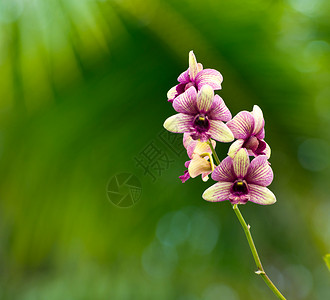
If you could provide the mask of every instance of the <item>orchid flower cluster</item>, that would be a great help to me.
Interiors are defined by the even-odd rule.
[[[184,182],[201,174],[203,181],[207,181],[210,175],[217,182],[206,190],[202,196],[205,200],[215,202],[228,200],[233,204],[244,204],[250,201],[258,204],[267,205],[277,202],[275,196],[267,187],[273,181],[273,172],[268,161],[271,153],[270,146],[264,141],[265,135],[265,123],[262,111],[259,106],[254,105],[252,112],[244,111],[239,112],[234,118],[222,98],[213,91],[220,90],[223,77],[216,69],[203,69],[203,65],[197,62],[194,52],[190,50],[189,57],[189,68],[178,77],[179,84],[170,89],[167,95],[168,100],[172,105],[177,114],[170,117],[164,122],[164,126],[168,131],[176,133],[183,133],[183,144],[186,149],[189,160],[185,164],[186,169],[183,175],[178,177]],[[216,141],[226,143],[233,142],[229,148],[227,157],[220,162],[215,152]],[[250,156],[254,157],[250,163]],[[218,165],[213,164],[215,159]]]
[[[271,154],[270,148],[265,141],[265,123],[262,111],[259,106],[254,105],[252,112],[244,111],[239,112],[234,118],[222,98],[213,91],[220,90],[223,78],[219,71],[212,69],[203,69],[202,64],[198,63],[192,50],[189,54],[189,68],[178,77],[179,84],[173,87],[168,91],[167,98],[177,113],[165,120],[164,127],[169,131],[175,133],[183,133],[183,144],[186,149],[189,160],[185,162],[186,169],[183,175],[179,177],[183,183],[189,179],[201,175],[203,181],[208,181],[210,173],[212,179],[217,182],[204,191],[202,196],[206,201],[217,202],[229,200],[232,205],[236,215],[243,228],[256,264],[258,269],[255,273],[261,276],[268,286],[279,299],[285,300],[284,297],[265,273],[250,231],[250,225],[247,225],[238,207],[239,204],[245,204],[249,201],[263,205],[268,205],[276,202],[275,195],[267,188],[273,180],[273,172],[268,161]],[[220,161],[215,151],[216,141],[226,143],[233,142],[230,146],[226,158]]]

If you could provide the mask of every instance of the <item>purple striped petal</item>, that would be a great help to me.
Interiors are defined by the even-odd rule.
[[[266,146],[266,150],[265,148],[264,152],[268,159],[270,158],[271,154],[271,149],[269,145],[265,142]]]
[[[219,95],[215,95],[214,98],[213,103],[208,113],[209,118],[216,120],[220,120],[226,122],[228,122],[232,117],[231,113],[227,107],[224,101]]]
[[[242,111],[237,114],[232,120],[227,123],[227,125],[231,130],[233,133],[235,138],[238,139],[246,139],[250,136],[253,131],[254,125],[254,119],[251,113],[250,113],[246,111]]]
[[[211,107],[213,103],[214,96],[214,92],[210,85],[204,85],[198,93],[197,96],[197,106],[198,110],[202,113],[206,113]]]
[[[229,200],[230,192],[233,183],[229,182],[218,182],[210,187],[206,190],[204,192],[202,196],[204,200],[214,202]]]
[[[214,90],[218,90],[221,89],[221,84],[223,80],[221,73],[213,69],[204,69],[198,73],[195,79],[195,82],[198,88],[199,91],[203,85],[207,84],[211,86]]]
[[[245,179],[248,183],[254,184],[262,186],[266,186],[270,185],[273,179],[273,172],[268,162],[267,157],[266,155],[262,155],[253,159],[248,169],[246,174]]]
[[[268,205],[273,204],[276,202],[276,198],[274,194],[267,188],[262,186],[251,184],[249,184],[249,189],[250,201],[259,204],[264,205]]]
[[[230,142],[234,140],[234,138],[233,134],[229,128],[221,121],[217,120],[209,120],[210,124],[210,128],[208,131],[208,132],[211,136],[211,138],[221,142]]]
[[[254,104],[253,111],[250,113],[253,115],[255,123],[254,124],[254,128],[252,134],[255,135],[260,132],[263,128],[265,123],[264,120],[262,111],[259,106],[255,105]],[[261,139],[265,137],[260,138]]]
[[[216,181],[233,182],[236,180],[236,176],[233,169],[233,162],[232,158],[228,156],[215,168],[212,174],[212,179]]]
[[[187,115],[185,114],[180,113],[175,115],[174,115],[166,119],[164,123],[164,128],[171,132],[178,133],[180,133],[189,132],[193,122],[194,116]]]
[[[190,79],[193,80],[194,80],[198,72],[198,66],[196,58],[192,50],[191,52],[190,50],[189,55],[189,71]]]
[[[242,147],[244,143],[244,140],[243,139],[239,139],[237,140],[231,144],[231,145],[228,151],[228,156],[232,157],[233,159],[237,153]]]
[[[188,88],[183,94],[179,95],[173,102],[173,107],[177,112],[182,113],[194,115],[198,113],[198,111],[196,105],[196,99],[197,93],[195,88],[193,87]]]
[[[246,174],[250,164],[249,157],[247,152],[245,148],[243,148],[239,150],[233,160],[233,169],[238,179],[239,178],[244,178]]]
[[[181,73],[177,79],[180,83],[184,83],[185,84],[189,82],[190,82],[189,73],[189,69],[187,69],[187,70]]]
[[[256,137],[261,140],[265,138],[265,131],[263,127],[259,132],[255,134]]]

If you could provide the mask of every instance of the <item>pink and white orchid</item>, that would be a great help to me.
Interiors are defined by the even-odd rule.
[[[246,149],[243,148],[238,151],[234,159],[228,156],[215,169],[212,174],[212,179],[219,182],[210,187],[204,192],[202,197],[207,201],[216,202],[228,200],[233,204],[244,204],[249,201],[263,205],[268,205],[276,202],[275,196],[267,187],[273,181],[273,172],[267,160],[267,156],[263,155],[254,158],[251,163]]]
[[[209,178],[208,176],[214,169],[214,165],[212,155],[212,151],[208,143],[199,141],[193,140],[189,134],[184,134],[183,143],[187,151],[188,157],[189,155],[190,160],[185,162],[185,166],[188,170],[185,170],[183,175],[179,177],[183,183],[190,178],[194,178],[198,176],[198,175],[202,175],[202,180],[206,182]],[[217,142],[211,140],[213,147],[215,148]]]
[[[204,142],[211,138],[221,142],[230,142],[234,140],[234,137],[231,131],[223,122],[228,122],[231,118],[231,114],[229,110],[222,99],[217,95],[214,96],[214,92],[211,86],[205,84],[197,94],[195,87],[190,87],[187,91],[176,98],[173,103],[173,107],[179,113],[170,117],[164,122],[164,126],[168,131],[176,133],[189,133],[194,140],[198,139],[202,142]]]
[[[248,154],[252,156],[265,155],[269,158],[271,153],[269,145],[264,141],[265,133],[264,127],[265,123],[262,112],[259,106],[254,105],[252,112],[244,111],[239,112],[234,118],[227,123],[227,125],[230,129],[237,140],[230,146],[228,154],[232,159],[241,148],[245,148],[248,150]]]
[[[221,89],[221,84],[223,80],[221,73],[213,69],[203,69],[202,64],[198,63],[194,54],[192,50],[189,53],[189,68],[185,72],[181,73],[177,79],[180,83],[169,90],[167,94],[168,100],[169,102],[173,102],[175,99],[177,97],[183,93],[192,86],[199,90],[201,89],[203,85],[207,84],[213,88],[213,90],[217,90]]]

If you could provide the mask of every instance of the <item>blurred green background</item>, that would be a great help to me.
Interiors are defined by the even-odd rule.
[[[277,197],[276,205],[264,207],[249,203],[240,209],[249,224],[266,271],[287,299],[330,299],[329,274],[322,258],[330,249],[329,154],[330,116],[330,36],[329,1],[321,0],[174,1],[156,0],[0,0],[0,299],[115,299],[241,300],[275,298],[262,280],[253,273],[256,268],[243,232],[229,203],[207,203],[200,196],[213,182],[203,183],[200,177],[182,184],[178,178],[183,172],[187,158],[181,143],[161,128],[164,120],[175,112],[165,97],[168,90],[175,85],[177,76],[188,67],[188,53],[191,49],[204,67],[218,69],[224,77],[223,89],[218,92],[234,115],[241,110],[251,111],[255,103],[263,109],[266,122],[266,140],[272,148],[271,162],[276,177],[270,187]],[[116,189],[113,178],[121,179],[126,174],[133,174],[134,185],[142,187],[141,198],[136,190],[136,204],[128,209],[111,204],[111,190]],[[147,171],[137,162],[158,154],[162,156]],[[229,144],[217,145],[219,157],[224,159]],[[171,141],[169,146],[164,144],[163,137]],[[121,188],[120,194],[129,192]]]

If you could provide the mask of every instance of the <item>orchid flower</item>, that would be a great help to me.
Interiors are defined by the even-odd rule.
[[[263,205],[268,205],[276,202],[275,196],[267,187],[273,181],[273,172],[265,155],[261,155],[253,159],[250,164],[248,153],[246,149],[242,148],[237,153],[234,159],[228,156],[215,169],[212,174],[212,178],[218,182],[207,189],[203,194],[203,198],[208,201],[216,202],[228,200],[233,204],[244,204],[248,201]]]
[[[264,125],[265,123],[261,109],[255,104],[252,112],[242,111],[237,114],[234,118],[227,123],[227,125],[231,130],[234,136],[237,140],[229,147],[228,155],[233,158],[241,148],[245,148],[248,150],[248,154],[252,156],[265,155],[269,158],[271,151],[269,146],[264,140],[265,134]]]
[[[187,91],[176,98],[173,103],[173,107],[179,113],[170,117],[164,122],[164,126],[168,131],[176,133],[189,133],[194,140],[198,139],[202,142],[206,142],[210,138],[214,139],[221,142],[229,142],[233,141],[234,137],[231,131],[223,122],[228,122],[231,118],[231,114],[229,110],[222,99],[217,95],[214,96],[214,92],[211,86],[205,84],[197,94],[195,87],[190,87]]]
[[[194,54],[192,50],[189,53],[189,68],[185,72],[181,73],[177,79],[180,83],[169,90],[167,94],[168,100],[170,102],[174,102],[175,98],[183,93],[192,86],[199,90],[201,89],[203,85],[207,84],[213,88],[213,90],[217,90],[221,89],[221,85],[223,78],[221,74],[217,71],[213,69],[203,69],[202,64],[198,63]]]
[[[208,143],[199,141],[193,140],[189,134],[184,134],[183,143],[187,151],[188,156],[191,160],[185,162],[185,166],[188,170],[185,170],[183,175],[179,177],[183,183],[189,179],[190,177],[193,178],[197,177],[198,175],[202,175],[202,180],[206,182],[209,178],[208,176],[214,169],[214,165],[212,155],[212,151]],[[215,149],[216,141],[211,140],[213,146]]]

